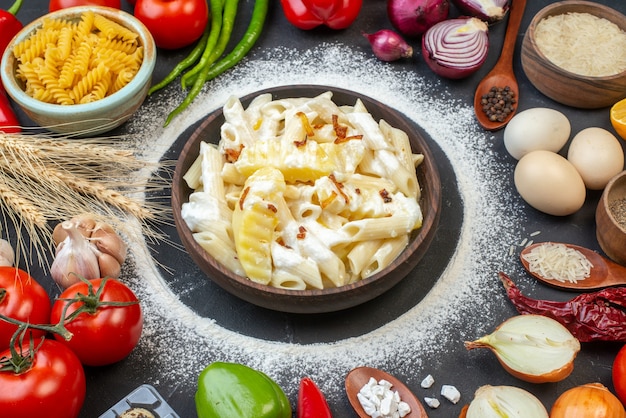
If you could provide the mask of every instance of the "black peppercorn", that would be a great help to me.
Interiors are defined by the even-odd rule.
[[[501,87],[494,87],[489,90],[489,92],[482,96],[480,101],[483,111],[492,122],[502,122],[515,110],[516,100],[515,94],[509,86]]]

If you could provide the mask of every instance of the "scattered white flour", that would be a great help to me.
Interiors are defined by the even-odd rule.
[[[178,82],[150,99],[129,122],[129,129],[149,157],[157,161],[186,128],[216,108],[221,107],[231,94],[240,96],[273,86],[293,84],[320,84],[346,88],[381,101],[402,112],[421,126],[446,154],[453,166],[463,200],[464,219],[456,252],[433,289],[419,304],[395,320],[367,334],[331,343],[301,345],[263,340],[242,335],[223,328],[213,320],[197,316],[172,293],[154,265],[139,251],[133,253],[137,271],[130,281],[142,301],[146,316],[144,334],[131,358],[149,358],[159,372],[150,383],[193,391],[198,373],[209,363],[216,360],[241,362],[264,371],[279,381],[291,399],[295,399],[300,376],[310,375],[331,401],[345,402],[344,377],[351,368],[364,365],[383,367],[387,364],[401,365],[406,376],[414,376],[414,385],[419,387],[420,377],[437,371],[432,358],[445,363],[445,352],[440,352],[452,338],[461,345],[463,338],[475,338],[494,325],[489,308],[505,302],[493,300],[494,289],[501,287],[496,275],[508,253],[510,244],[519,240],[522,209],[509,202],[507,177],[511,174],[510,163],[502,162],[493,150],[493,136],[483,131],[475,121],[471,104],[460,102],[449,90],[432,99],[429,91],[445,89],[438,85],[430,85],[413,71],[402,71],[342,44],[325,44],[306,52],[282,48],[264,51],[254,62],[246,61],[208,85],[190,108],[164,129],[162,124],[168,114],[183,98]],[[471,318],[459,335],[448,332],[450,324],[466,321]],[[431,358],[429,364],[422,364],[425,357]],[[464,394],[467,400],[473,394]]]

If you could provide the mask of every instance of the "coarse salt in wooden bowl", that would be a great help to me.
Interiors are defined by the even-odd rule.
[[[392,264],[375,274],[357,282],[336,288],[327,288],[320,290],[295,290],[272,287],[254,282],[245,277],[233,273],[205,251],[196,241],[181,214],[181,205],[187,202],[192,191],[182,177],[197,158],[201,141],[216,143],[220,140],[220,129],[225,120],[221,108],[212,112],[187,140],[179,156],[172,185],[172,200],[173,214],[178,235],[191,257],[208,277],[228,292],[255,305],[278,311],[309,314],[331,312],[353,307],[373,299],[390,289],[407,276],[425,254],[434,236],[439,219],[441,196],[441,182],[435,161],[426,141],[413,124],[395,110],[377,101],[362,95],[338,88],[322,86],[295,85],[275,87],[248,95],[240,99],[245,108],[253,98],[264,93],[271,93],[273,99],[303,97],[314,97],[327,91],[333,91],[332,100],[339,105],[353,105],[359,97],[376,121],[383,119],[391,125],[408,133],[412,151],[424,154],[424,160],[416,169],[421,188],[420,206],[423,214],[422,226],[411,233],[408,245]]]
[[[605,188],[597,207],[595,216],[596,222],[596,236],[601,248],[609,258],[618,263],[626,266],[626,171],[623,171],[612,178]]]
[[[521,54],[521,61],[523,69],[530,82],[543,94],[559,103],[578,108],[595,109],[609,106],[626,97],[626,70],[613,75],[591,76],[581,75],[581,71],[571,72],[556,64],[545,55],[540,49],[537,42],[537,25],[546,18],[574,13],[584,13],[608,20],[618,26],[622,31],[626,31],[626,16],[607,6],[588,1],[578,0],[569,0],[552,3],[540,10],[533,18],[523,38]],[[575,56],[579,51],[566,51],[567,46],[563,44],[563,52]],[[596,43],[592,46],[595,52],[604,47]]]
[[[147,28],[134,16],[122,10],[101,6],[76,6],[51,12],[33,21],[24,27],[11,41],[4,52],[0,69],[1,78],[7,93],[24,112],[32,120],[40,126],[57,133],[80,136],[91,136],[107,132],[119,126],[131,117],[144,101],[151,84],[152,75],[156,62],[157,49],[152,36]],[[85,12],[92,12],[126,28],[137,35],[136,44],[142,48],[143,54],[140,66],[131,80],[120,89],[101,98],[87,103],[63,104],[53,103],[36,98],[26,92],[26,83],[15,75],[20,61],[14,56],[13,50],[18,43],[25,41],[43,27],[45,20],[57,20],[77,22]],[[80,90],[87,92],[87,86],[97,79],[86,75],[84,85],[76,76],[73,84],[84,86]],[[51,92],[59,86],[47,86]],[[123,62],[119,55],[116,60]]]

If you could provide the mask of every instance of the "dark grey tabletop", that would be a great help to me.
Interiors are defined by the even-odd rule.
[[[406,114],[427,136],[439,168],[443,196],[440,222],[434,241],[418,267],[390,291],[366,304],[340,312],[314,315],[287,314],[260,308],[229,295],[206,278],[185,252],[167,244],[152,246],[150,251],[161,266],[148,265],[135,259],[124,274],[146,301],[146,328],[139,346],[129,358],[113,366],[87,369],[87,396],[81,417],[97,417],[141,384],[152,384],[181,417],[195,417],[194,380],[203,366],[215,360],[241,361],[266,371],[280,383],[295,406],[299,379],[310,374],[325,393],[336,417],[355,417],[342,387],[346,372],[359,365],[379,367],[405,381],[420,397],[433,396],[442,400],[440,408],[428,411],[431,417],[455,417],[481,384],[506,384],[525,388],[541,399],[548,410],[558,395],[572,386],[597,381],[611,388],[611,363],[622,343],[586,343],[576,360],[574,373],[562,382],[537,385],[522,382],[507,374],[490,353],[467,352],[462,341],[482,336],[516,313],[496,279],[499,270],[510,273],[525,292],[534,297],[564,300],[574,295],[539,285],[523,272],[515,254],[524,239],[564,241],[600,250],[595,237],[594,212],[601,192],[589,192],[583,209],[568,217],[552,217],[530,208],[517,195],[512,181],[515,161],[505,150],[501,132],[483,133],[469,112],[476,85],[498,57],[505,28],[503,22],[490,28],[490,56],[479,72],[463,80],[442,80],[423,64],[417,40],[410,40],[417,52],[412,59],[383,65],[375,62],[361,33],[390,27],[384,0],[366,0],[358,19],[350,28],[339,32],[321,28],[310,31],[297,30],[286,21],[278,1],[272,3],[262,36],[243,65],[215,82],[186,115],[165,130],[148,117],[164,117],[182,96],[175,85],[148,98],[138,115],[114,133],[138,135],[141,142],[154,138],[156,156],[175,160],[185,140],[205,115],[221,105],[228,94],[243,95],[264,87],[283,84],[322,84],[351,89],[378,99]],[[518,53],[524,32],[534,14],[551,1],[528,0],[514,61],[520,87],[520,110],[541,106],[558,109],[569,117],[573,134],[591,125],[611,129],[608,109],[582,110],[559,105],[538,92],[523,74]],[[154,80],[160,80],[188,51],[159,51]],[[26,1],[18,15],[23,24],[46,12],[48,3],[42,0]],[[440,384],[452,384],[460,390],[463,399],[456,406],[439,396]],[[243,33],[253,1],[241,1],[234,38]],[[353,62],[337,62],[337,73],[317,74],[311,68],[318,59],[324,71],[334,55]],[[618,0],[597,1],[626,14],[626,4]],[[59,293],[46,273],[39,277],[53,297]],[[429,373],[437,382],[430,390],[420,388],[420,381]],[[163,229],[174,241],[179,242],[174,227]],[[285,67],[284,79],[275,68],[277,63]],[[0,7],[8,7],[9,0],[0,0]],[[373,68],[381,74],[361,73]],[[23,124],[33,124],[20,114]],[[458,123],[449,124],[454,113]]]

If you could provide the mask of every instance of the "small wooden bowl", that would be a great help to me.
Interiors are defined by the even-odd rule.
[[[333,87],[302,85],[276,87],[253,93],[240,99],[245,108],[255,96],[265,93],[271,93],[274,99],[300,97],[313,97],[328,91],[333,91],[333,101],[339,105],[353,105],[359,97],[376,121],[383,119],[391,125],[408,133],[413,151],[424,154],[424,160],[417,168],[418,179],[422,188],[420,203],[423,214],[422,227],[411,234],[408,245],[392,264],[374,275],[343,287],[318,290],[294,290],[282,289],[260,284],[235,274],[217,261],[197,243],[181,215],[181,205],[188,201],[191,190],[182,178],[199,154],[200,141],[216,143],[220,140],[220,128],[224,122],[222,108],[213,111],[192,134],[185,144],[179,156],[172,184],[172,206],[176,229],[183,244],[193,260],[207,276],[226,291],[253,304],[273,310],[295,313],[320,313],[331,312],[353,307],[375,298],[393,287],[409,274],[426,252],[434,236],[439,219],[441,199],[441,183],[435,160],[425,140],[413,124],[401,114],[380,102],[353,92]]]
[[[626,71],[610,76],[594,77],[584,76],[567,71],[551,62],[539,49],[535,40],[535,33],[538,22],[547,17],[569,13],[588,13],[615,23],[621,30],[626,30],[626,16],[607,6],[588,1],[576,0],[569,0],[552,3],[540,10],[533,18],[523,38],[521,54],[521,61],[524,72],[530,81],[541,93],[558,102],[573,107],[591,109],[607,107],[626,97]]]
[[[600,246],[606,255],[614,261],[622,265],[626,265],[626,169],[611,179],[605,188],[597,207],[595,216],[596,220],[596,235]],[[617,214],[619,210],[621,214]]]

